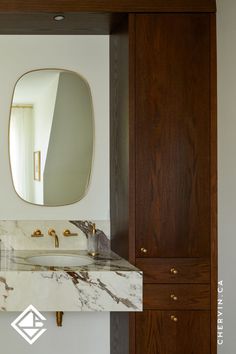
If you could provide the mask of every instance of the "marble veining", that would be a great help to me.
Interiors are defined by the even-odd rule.
[[[91,264],[80,267],[50,267],[34,265],[28,263],[27,258],[36,255],[52,254],[83,255],[88,253],[85,251],[66,251],[59,250],[52,252],[40,250],[33,251],[9,250],[1,250],[0,285],[0,311],[23,311],[30,303],[41,311],[142,311],[142,272],[112,252],[107,252],[95,258]]]
[[[4,243],[6,248],[10,249],[12,248],[20,250],[37,250],[54,249],[54,243],[48,234],[48,230],[51,228],[55,229],[58,235],[60,244],[60,249],[67,250],[75,249],[82,250],[87,250],[87,240],[86,235],[81,227],[84,221],[74,220],[69,221],[67,220],[0,220],[0,238]],[[110,222],[108,221],[95,220],[92,222],[96,223],[97,229],[99,230],[98,234],[100,242],[100,251],[105,251],[110,249]],[[78,236],[74,237],[63,237],[63,231],[70,228],[71,232],[78,233]],[[32,232],[37,229],[40,229],[44,235],[44,237],[38,238],[32,238],[31,236]]]

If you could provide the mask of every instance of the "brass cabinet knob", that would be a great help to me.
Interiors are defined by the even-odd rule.
[[[41,231],[40,229],[37,229],[32,233],[31,237],[43,237],[44,236]]]
[[[171,320],[174,322],[178,322],[178,318],[174,315],[171,315]]]
[[[170,297],[173,301],[177,301],[178,299],[178,297],[173,294],[171,294]]]
[[[79,234],[77,233],[70,233],[72,232],[68,229],[64,230],[63,234],[65,237],[76,236]]]
[[[177,275],[178,274],[178,270],[174,268],[171,268],[170,273],[174,275]]]
[[[142,253],[146,254],[147,253],[147,249],[142,247],[141,250]]]

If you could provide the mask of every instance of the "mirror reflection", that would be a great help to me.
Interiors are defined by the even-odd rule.
[[[11,107],[9,137],[9,148],[12,176],[14,187],[18,195],[24,200],[34,204],[52,206],[57,206],[71,204],[80,200],[85,196],[89,183],[93,156],[94,132],[93,109],[90,87],[86,81],[79,75],[73,72],[64,70],[37,70],[26,74],[16,83]]]

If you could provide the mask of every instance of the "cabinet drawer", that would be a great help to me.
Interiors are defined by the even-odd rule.
[[[190,311],[163,311],[147,310],[147,311],[136,313],[136,339],[136,354],[211,354],[211,320],[210,311]]]
[[[198,258],[155,258],[157,259],[151,258],[152,259],[137,258],[136,261],[136,265],[139,269],[143,271],[144,277],[144,283],[210,283],[210,263],[208,259]]]
[[[177,310],[183,309],[190,310],[195,310],[200,309],[205,310],[210,309],[210,286],[201,284],[194,285],[180,284],[144,284],[144,309]]]

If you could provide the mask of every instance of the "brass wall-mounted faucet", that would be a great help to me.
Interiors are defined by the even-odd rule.
[[[44,236],[40,229],[36,229],[31,235],[31,237],[43,237]]]
[[[63,234],[65,237],[78,236],[78,233],[72,233],[69,229],[65,229],[67,230],[64,230]]]
[[[48,231],[48,235],[54,237],[55,243],[55,248],[59,248],[59,239],[57,235],[55,230],[53,229],[49,229]]]

